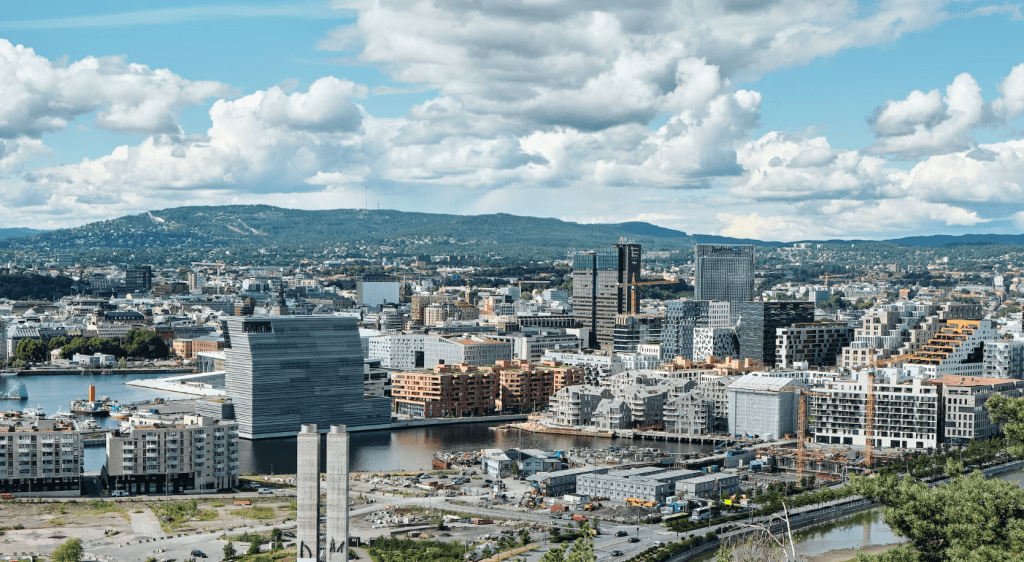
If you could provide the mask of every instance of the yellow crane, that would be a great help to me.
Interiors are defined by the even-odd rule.
[[[618,284],[617,287],[628,287],[630,290],[630,301],[629,314],[638,314],[639,310],[637,302],[637,287],[644,286],[675,284],[679,283],[679,280],[661,279],[646,281],[637,281],[637,276],[634,272],[631,282]]]
[[[787,385],[781,388],[779,392],[793,392],[797,394],[798,404],[798,420],[797,433],[798,441],[796,465],[797,472],[797,476],[802,478],[805,469],[806,455],[806,448],[807,408],[806,401],[808,396],[813,396],[830,397],[830,394],[812,391],[801,387]]]
[[[873,461],[875,406],[876,399],[875,396],[875,368],[892,363],[901,362],[915,357],[915,354],[903,354],[881,360],[875,360],[875,349],[872,347],[869,351],[867,394],[865,408],[865,451],[864,460],[865,466],[870,467]]]

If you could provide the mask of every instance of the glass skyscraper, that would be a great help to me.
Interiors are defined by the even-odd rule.
[[[630,283],[639,280],[641,265],[641,248],[639,244],[620,243],[600,250],[580,253],[574,256],[573,285],[572,303],[575,317],[582,325],[590,330],[589,348],[612,349],[616,315],[629,313],[638,314],[639,310],[631,310]]]

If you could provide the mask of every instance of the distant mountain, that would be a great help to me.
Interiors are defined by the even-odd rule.
[[[1011,245],[1024,245],[1024,235],[990,234],[967,234],[958,236],[948,235],[939,235],[908,237],[890,240],[890,242],[910,247],[915,246],[935,247],[951,245],[986,245],[990,244]]]
[[[626,238],[642,244],[645,250],[687,252],[697,240],[687,233],[642,222],[614,224],[581,224],[554,219],[497,214],[471,216],[404,212],[389,210],[349,210],[305,211],[260,205],[250,206],[182,207],[155,211],[87,224],[80,227],[44,232],[31,237],[0,240],[0,249],[32,249],[42,252],[69,251],[80,254],[105,254],[135,257],[188,254],[196,261],[204,260],[204,254],[215,249],[236,249],[231,255],[243,256],[252,253],[280,255],[345,255],[353,257],[371,255],[441,255],[541,259],[562,258],[570,251],[602,247]]]
[[[0,228],[0,239],[16,238],[30,236],[40,233],[45,231],[21,227],[22,228]]]

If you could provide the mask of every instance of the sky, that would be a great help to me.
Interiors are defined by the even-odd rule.
[[[601,0],[377,0],[205,2],[151,0],[140,2],[50,0],[4,4],[0,37],[0,227],[63,228],[140,212],[187,205],[266,204],[302,209],[373,208],[460,214],[510,213],[590,223],[640,220],[692,233],[784,241],[839,238],[880,239],[929,234],[1019,233],[1024,227],[1024,23],[1019,3],[916,0],[747,0],[632,2]]]

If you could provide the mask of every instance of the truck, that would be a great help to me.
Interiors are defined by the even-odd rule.
[[[574,521],[579,522],[587,521],[587,518],[582,515],[578,514],[574,514],[572,517],[573,522]]]

